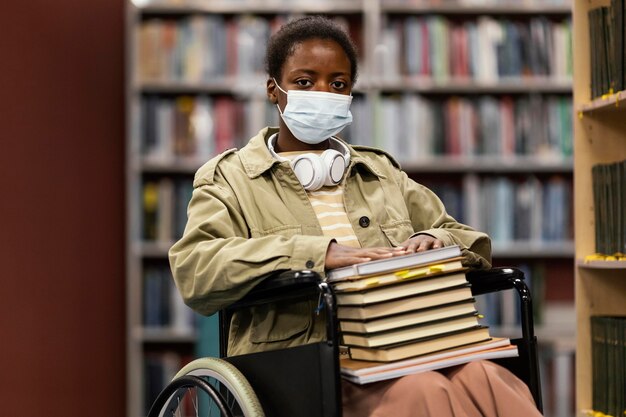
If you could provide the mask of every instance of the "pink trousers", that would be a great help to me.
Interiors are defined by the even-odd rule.
[[[527,385],[506,369],[489,361],[476,361],[468,364],[439,371],[434,371],[411,375],[392,380],[363,385],[357,385],[346,381],[342,381],[343,417],[499,417],[533,417],[540,416]]]

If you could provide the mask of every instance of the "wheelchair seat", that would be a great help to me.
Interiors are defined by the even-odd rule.
[[[195,393],[202,392],[206,397],[205,402],[216,403],[209,406],[221,416],[267,417],[341,417],[341,379],[339,367],[339,340],[333,292],[318,273],[304,270],[276,272],[268,276],[246,296],[220,313],[220,354],[223,359],[209,358],[197,359],[183,368],[160,394],[150,410],[149,417],[163,416],[183,402],[181,398],[192,389]],[[226,351],[230,319],[234,311],[279,300],[310,297],[316,294],[321,297],[326,310],[327,336],[325,341],[290,348],[226,357]],[[527,384],[538,408],[542,411],[542,404],[537,352],[537,341],[534,334],[531,297],[522,272],[514,268],[494,268],[487,270],[471,270],[466,273],[474,296],[499,291],[513,289],[519,294],[521,319],[521,336],[510,341],[518,347],[519,357],[493,360],[511,371]]]

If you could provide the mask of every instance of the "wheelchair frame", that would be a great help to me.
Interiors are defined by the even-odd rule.
[[[219,312],[220,330],[220,356],[240,372],[255,394],[265,415],[273,417],[337,417],[341,416],[341,379],[339,367],[339,338],[334,295],[333,291],[322,279],[320,275],[312,271],[277,271],[269,275],[246,296],[226,309]],[[317,294],[321,295],[326,312],[326,329],[327,337],[325,341],[290,348],[226,357],[230,319],[235,311],[267,303],[288,299],[309,298]],[[538,409],[542,411],[542,403],[537,350],[537,340],[534,334],[531,293],[524,281],[523,271],[513,268],[494,268],[487,270],[471,270],[466,273],[474,296],[499,291],[512,289],[516,291],[520,300],[521,326],[522,337],[510,340],[518,347],[519,357],[495,360],[521,378],[528,386]],[[200,359],[191,363],[177,374],[177,378],[186,375],[198,375],[198,371],[203,366]],[[250,413],[255,416],[263,414]]]

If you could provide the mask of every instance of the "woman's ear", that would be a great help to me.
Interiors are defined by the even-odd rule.
[[[267,96],[269,100],[272,104],[277,104],[278,102],[277,89],[276,84],[273,78],[269,78],[267,81],[266,86],[266,90]]]

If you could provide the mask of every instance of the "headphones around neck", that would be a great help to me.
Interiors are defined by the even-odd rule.
[[[268,140],[268,148],[272,156],[281,161],[289,161],[292,169],[305,190],[310,191],[314,191],[319,189],[324,186],[334,186],[339,184],[350,161],[350,153],[348,147],[334,137],[330,137],[331,148],[327,149],[320,155],[312,153],[305,153],[297,156],[291,160],[280,156],[274,151],[274,146],[279,134],[273,134]]]

